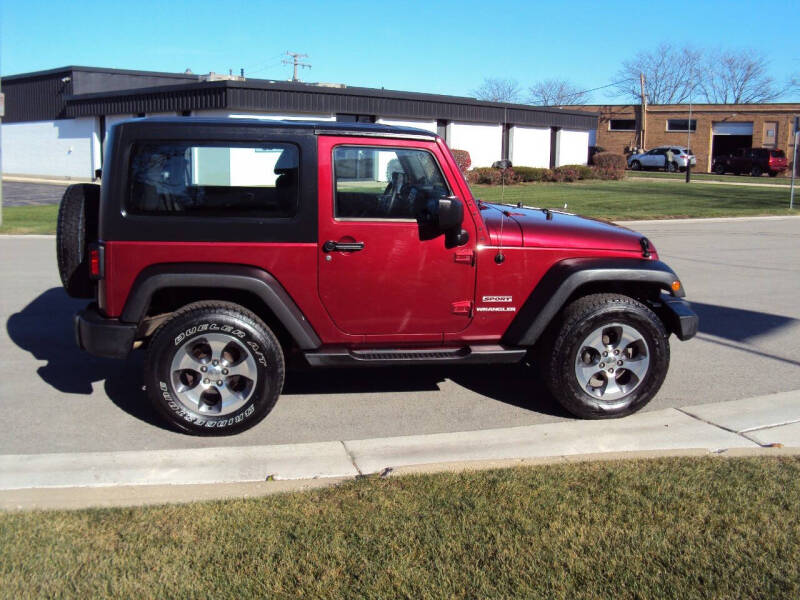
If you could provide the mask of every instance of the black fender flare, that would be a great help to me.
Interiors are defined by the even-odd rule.
[[[519,346],[533,346],[552,320],[559,312],[573,293],[580,287],[588,283],[603,282],[617,282],[653,284],[679,298],[686,295],[682,286],[676,291],[672,291],[672,283],[679,278],[667,265],[660,261],[632,258],[576,258],[559,261],[547,271],[521,308],[503,336],[503,343]]]
[[[185,288],[198,287],[231,289],[247,291],[259,297],[272,311],[302,350],[312,350],[321,347],[321,342],[313,328],[291,297],[277,280],[270,274],[262,269],[252,266],[208,263],[165,263],[145,268],[137,277],[132,286],[120,318],[121,322],[138,324],[145,316],[153,295],[158,290],[169,288]]]

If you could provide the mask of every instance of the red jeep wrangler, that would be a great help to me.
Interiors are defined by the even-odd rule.
[[[287,353],[297,353],[312,367],[437,364],[516,363],[533,356],[554,396],[574,415],[587,418],[618,417],[638,410],[656,394],[668,370],[670,332],[683,341],[695,335],[699,321],[685,300],[682,284],[645,237],[622,227],[553,210],[484,203],[474,198],[443,139],[423,130],[356,123],[271,122],[234,119],[152,118],[118,123],[109,132],[102,185],[71,185],[61,203],[58,228],[58,264],[63,283],[70,295],[96,299],[74,318],[78,346],[94,355],[123,358],[140,343],[146,345],[145,378],[147,393],[158,412],[178,430],[200,434],[230,434],[254,426],[269,413],[282,390]]]

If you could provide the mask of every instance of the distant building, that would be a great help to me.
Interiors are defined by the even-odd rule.
[[[728,154],[739,148],[750,147],[782,149],[791,163],[794,146],[793,125],[795,116],[800,115],[800,103],[767,104],[692,104],[690,132],[689,105],[648,105],[644,119],[640,105],[584,105],[571,108],[599,113],[598,127],[589,144],[616,153],[626,153],[635,148],[649,149],[664,145],[690,146],[697,158],[697,171],[711,171],[714,157]]]
[[[106,132],[115,122],[141,116],[215,116],[370,122],[417,127],[440,134],[452,148],[470,151],[473,166],[487,166],[505,157],[517,165],[544,167],[587,163],[590,132],[597,128],[597,115],[583,110],[536,107],[527,105],[484,102],[470,98],[353,87],[337,84],[311,84],[248,79],[237,76],[164,73],[68,66],[63,68],[2,77],[2,83],[6,98],[6,114],[2,126],[2,170],[4,174],[88,179],[101,165]]]

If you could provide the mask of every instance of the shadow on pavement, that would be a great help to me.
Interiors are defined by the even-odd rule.
[[[142,391],[141,352],[133,352],[127,361],[97,358],[79,350],[75,343],[72,315],[85,306],[88,301],[69,298],[63,288],[57,287],[46,291],[36,298],[21,311],[10,316],[6,324],[9,337],[19,347],[31,353],[38,360],[47,362],[37,369],[37,374],[49,385],[62,393],[88,395],[92,393],[94,383],[104,381],[105,392],[115,405],[136,418],[163,428],[163,423],[151,408]]]
[[[748,310],[707,304],[696,302],[691,302],[692,309],[699,315],[699,332],[738,342],[745,342],[754,337],[767,334],[797,322],[795,318]]]

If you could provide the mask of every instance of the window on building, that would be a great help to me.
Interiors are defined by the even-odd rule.
[[[680,132],[689,132],[690,123],[690,119],[668,119],[666,127],[667,131]],[[696,131],[697,127],[697,120],[692,118],[691,123],[691,130],[692,132]]]
[[[416,219],[427,206],[428,200],[450,195],[450,191],[435,158],[425,150],[365,147],[339,146],[333,152],[335,191],[335,216],[339,218],[360,219]]]
[[[130,163],[129,194],[126,204],[128,211],[134,214],[223,217],[292,217],[296,212],[298,203],[299,161],[299,149],[292,144],[271,143],[255,146],[225,145],[195,145],[173,142],[136,144],[133,150]]]
[[[376,121],[376,117],[373,115],[366,115],[350,114],[340,113],[336,115],[336,120],[339,122],[350,122],[373,123]]]
[[[609,131],[636,131],[636,119],[609,119]]]

